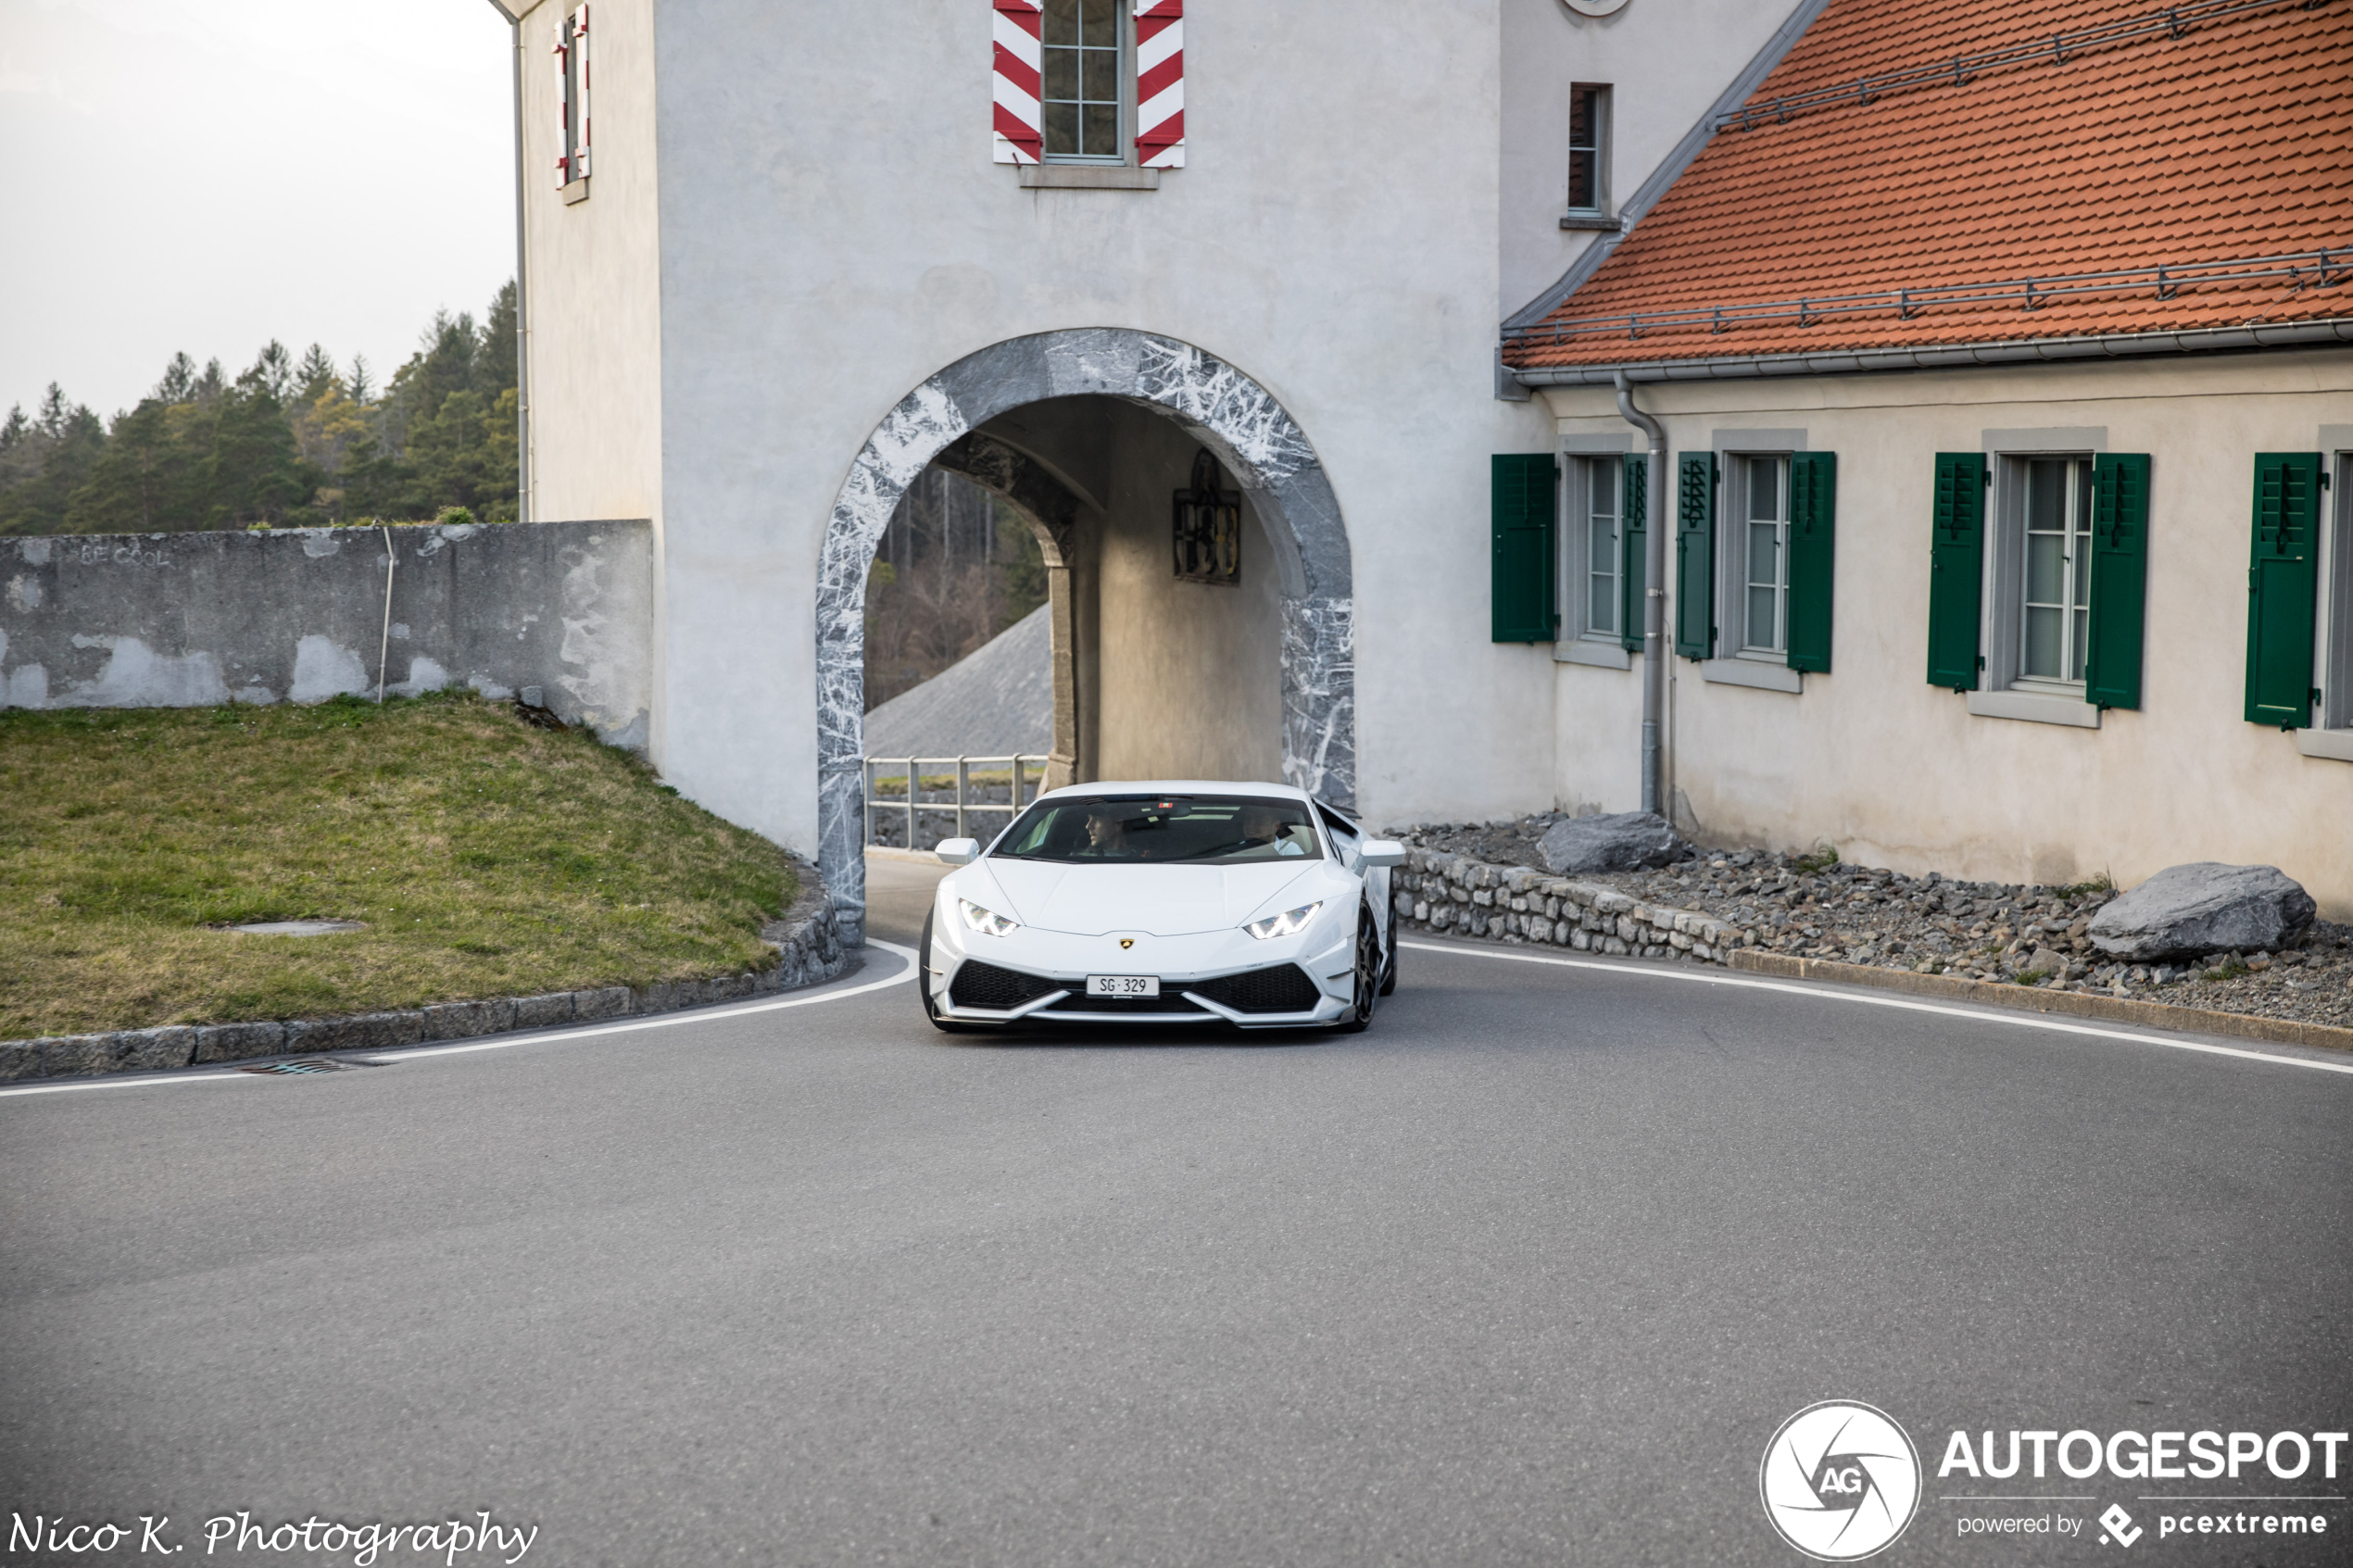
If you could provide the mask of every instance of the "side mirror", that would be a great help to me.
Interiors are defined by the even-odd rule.
[[[942,840],[937,847],[935,853],[942,862],[953,866],[969,864],[979,858],[982,847],[975,838],[965,837]]]
[[[1360,858],[1365,867],[1395,867],[1403,864],[1406,857],[1406,849],[1403,844],[1395,841],[1368,839],[1361,846]]]

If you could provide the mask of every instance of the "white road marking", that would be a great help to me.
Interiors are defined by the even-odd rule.
[[[871,938],[865,946],[890,953],[903,960],[900,972],[883,979],[835,990],[824,990],[769,1000],[671,1013],[552,1033],[534,1032],[461,1043],[353,1053],[384,1058],[386,1065],[424,1058],[587,1039],[636,1031],[732,1019],[784,1009],[830,1002],[906,983],[914,977],[916,954],[912,948]],[[0,1098],[106,1088],[128,1088],[234,1080],[259,1081],[268,1075],[246,1073],[235,1064],[226,1064],[220,1070],[170,1072],[122,1078],[98,1077],[1,1088]]]
[[[1642,966],[1481,948],[1466,945],[1400,941],[1401,947],[1466,957],[1599,971],[1612,974],[1775,991],[1825,999],[2048,1030],[2353,1075],[2353,1065],[2057,1021],[2052,1016],[1943,1005],[1891,996],[1861,995],[1793,982],[1680,968]]]

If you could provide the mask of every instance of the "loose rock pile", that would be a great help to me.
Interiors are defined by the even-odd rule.
[[[1755,850],[1705,852],[1673,866],[1564,879],[1541,871],[1540,844],[1561,817],[1551,815],[1502,822],[1425,826],[1398,834],[1409,847],[1407,864],[1394,874],[1399,913],[1431,930],[1642,956],[1723,962],[1738,947],[1982,980],[2057,986],[2187,1006],[2353,1027],[2353,927],[2315,921],[2298,932],[2290,919],[2277,947],[2217,949],[2172,961],[2137,962],[2108,957],[2091,940],[2093,918],[2118,896],[2103,884],[2059,887],[1966,882],[1842,864],[1831,855],[1802,856]]]

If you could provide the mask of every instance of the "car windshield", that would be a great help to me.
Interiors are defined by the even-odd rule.
[[[1263,798],[1190,796],[1107,796],[1056,798],[1036,804],[1017,821],[992,852],[994,856],[1066,863],[1183,863],[1207,865],[1321,859],[1323,854],[1307,808],[1302,802]]]

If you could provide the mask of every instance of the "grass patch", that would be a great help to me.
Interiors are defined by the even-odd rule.
[[[677,797],[638,759],[580,733],[542,732],[468,693],[374,705],[346,697],[314,707],[0,713],[0,1039],[167,1024],[293,1018],[742,972],[767,960],[757,932],[795,896],[794,877],[780,848]],[[364,921],[361,932],[311,938],[251,936],[219,926],[296,918]]]
[[[1801,875],[1817,875],[1840,863],[1840,857],[1834,846],[1823,846],[1812,853],[1793,858],[1791,862],[1792,869]]]

